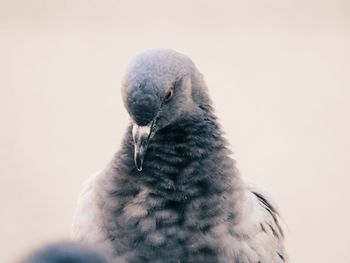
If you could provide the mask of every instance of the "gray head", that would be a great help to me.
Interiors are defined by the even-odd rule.
[[[206,90],[206,86],[201,75],[196,68],[194,64],[188,57],[170,49],[152,49],[139,54],[131,63],[126,73],[122,87],[122,92],[124,104],[130,115],[133,125],[133,135],[135,147],[135,164],[138,170],[141,171],[143,159],[146,152],[149,141],[159,129],[175,122],[188,114],[193,114],[199,110],[199,106],[210,104]]]

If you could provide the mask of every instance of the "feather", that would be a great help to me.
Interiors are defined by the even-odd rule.
[[[131,117],[131,122],[123,140],[122,147],[105,169],[90,179],[79,199],[74,226],[74,237],[81,242],[99,247],[113,262],[194,262],[275,263],[288,261],[284,245],[284,237],[277,209],[271,198],[258,188],[246,182],[237,171],[228,143],[224,137],[213,110],[203,78],[190,59],[174,51],[161,49],[148,51],[139,55],[129,68],[123,88],[124,103]],[[177,86],[171,86],[174,90],[171,100],[166,96],[168,87],[178,79],[182,79]],[[147,102],[138,100],[140,96],[147,98]],[[162,101],[165,96],[166,102]]]

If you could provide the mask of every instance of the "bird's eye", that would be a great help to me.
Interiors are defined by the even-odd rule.
[[[171,100],[174,95],[174,91],[173,87],[170,87],[166,94],[165,98],[164,99],[165,102],[167,102]]]

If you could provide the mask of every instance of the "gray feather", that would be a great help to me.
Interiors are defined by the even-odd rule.
[[[131,122],[123,141],[122,147],[107,167],[90,180],[80,198],[74,226],[74,237],[83,242],[99,246],[115,262],[248,262],[287,262],[283,241],[284,238],[277,210],[268,197],[244,182],[238,173],[212,107],[203,78],[190,59],[174,51],[165,49],[149,50],[138,56],[131,64],[125,77],[122,90],[125,105],[131,117]],[[156,122],[144,159],[142,172],[134,167],[134,144],[132,133],[132,125],[145,125],[153,120]],[[175,88],[175,95],[169,103],[164,103],[163,99],[169,86],[179,83]]]

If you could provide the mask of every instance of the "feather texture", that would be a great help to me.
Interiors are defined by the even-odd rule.
[[[90,179],[80,197],[73,230],[74,237],[83,242],[100,248],[111,258],[112,262],[130,262],[134,263],[149,262],[198,262],[269,263],[288,262],[283,243],[284,238],[277,210],[269,198],[260,191],[243,181],[236,168],[226,141],[215,116],[209,100],[202,100],[201,104],[192,110],[190,114],[183,115],[157,131],[149,144],[141,173],[134,167],[133,158],[134,151],[131,123],[125,135],[121,149],[105,169]]]

